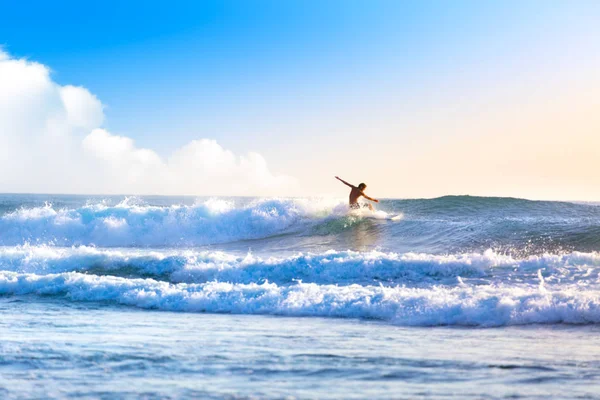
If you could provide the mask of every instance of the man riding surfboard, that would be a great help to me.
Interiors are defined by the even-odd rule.
[[[349,202],[350,208],[355,209],[359,209],[361,206],[358,202],[358,200],[361,196],[368,200],[378,203],[379,200],[370,197],[363,192],[367,186],[365,183],[360,183],[357,187],[345,181],[337,176],[334,177],[339,180],[347,186],[351,187],[351,191],[349,197]],[[372,205],[367,203],[362,206],[366,207],[368,207],[372,211],[374,210]]]

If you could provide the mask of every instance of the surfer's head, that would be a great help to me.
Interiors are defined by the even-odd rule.
[[[365,183],[361,183],[358,185],[358,189],[362,191],[364,191],[366,189],[367,185]]]

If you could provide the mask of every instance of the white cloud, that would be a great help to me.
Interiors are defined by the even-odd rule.
[[[41,64],[21,59],[15,59],[0,50],[0,170],[0,192],[29,192],[160,194],[233,195],[289,195],[296,185],[294,178],[275,175],[270,171],[264,158],[255,152],[240,157],[220,146],[216,141],[208,139],[195,140],[178,149],[165,160],[152,150],[137,147],[131,138],[112,134],[101,127],[104,117],[102,102],[83,87],[62,86],[52,81],[48,68]]]
[[[71,86],[60,87],[60,93],[67,116],[67,120],[70,125],[75,127],[79,127],[87,129],[92,129],[101,125],[104,119],[103,108],[101,102],[84,88]]]

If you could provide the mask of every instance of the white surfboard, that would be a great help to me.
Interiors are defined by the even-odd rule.
[[[353,212],[354,214],[364,218],[367,218],[379,220],[398,221],[402,219],[403,215],[402,213],[394,215],[380,210],[373,211],[367,210],[361,210],[357,213]]]
[[[394,216],[389,217],[391,218],[388,218],[392,221],[398,221],[402,219],[403,215],[404,214],[398,214]]]

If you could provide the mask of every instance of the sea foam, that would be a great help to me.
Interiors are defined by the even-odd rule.
[[[42,274],[69,272],[82,272],[132,277],[149,277],[171,282],[200,283],[215,281],[247,284],[251,283],[272,282],[279,284],[289,284],[297,281],[339,285],[362,284],[407,285],[456,284],[459,276],[463,282],[472,283],[507,282],[518,283],[536,283],[540,272],[549,283],[561,282],[570,283],[582,282],[591,283],[598,282],[600,271],[600,254],[575,252],[562,254],[548,254],[518,258],[496,253],[491,250],[485,252],[442,255],[415,253],[336,251],[332,250],[320,253],[298,253],[294,255],[262,257],[251,253],[236,254],[219,251],[204,251],[176,249],[156,250],[117,248],[113,249],[102,249],[86,246],[68,248],[26,245],[11,247],[0,247],[0,269],[12,272]]]
[[[445,325],[490,326],[567,323],[580,324],[600,322],[600,296],[597,290],[589,290],[573,285],[564,285],[557,289],[547,284],[542,291],[538,285],[511,286],[499,285],[462,285],[454,287],[433,286],[428,288],[419,288],[351,285],[345,286],[304,283],[281,286],[274,283],[260,283],[240,284],[221,282],[209,282],[200,284],[170,283],[147,279],[130,279],[118,277],[90,275],[73,272],[43,275],[0,272],[0,295],[24,295],[57,296],[73,301],[99,301],[150,309],[170,311],[250,314],[377,319],[400,325],[423,326]]]
[[[338,200],[310,199],[260,199],[238,207],[231,200],[211,199],[192,206],[177,205],[165,206],[148,206],[127,199],[117,205],[109,206],[102,203],[91,204],[77,208],[55,208],[50,204],[41,207],[21,208],[0,216],[0,245],[17,245],[29,242],[34,244],[47,243],[64,246],[77,245],[94,245],[107,247],[126,246],[194,246],[262,238],[301,228],[307,223],[334,215],[346,215],[348,207]]]

